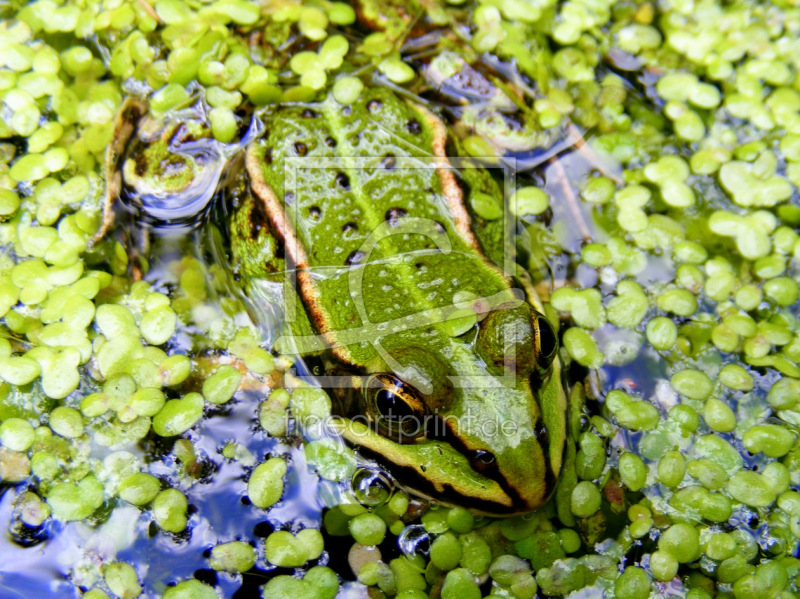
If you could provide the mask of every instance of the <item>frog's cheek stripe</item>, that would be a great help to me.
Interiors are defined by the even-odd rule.
[[[477,497],[471,493],[465,494],[461,493],[450,484],[446,483],[434,486],[428,479],[420,475],[417,470],[411,467],[399,467],[392,463],[392,474],[403,488],[411,489],[412,494],[419,496],[430,501],[438,502],[447,505],[454,505],[466,507],[470,511],[477,514],[493,517],[508,516],[530,512],[530,509],[513,504],[510,506],[499,502]],[[370,455],[380,464],[380,456],[374,454]],[[369,455],[371,451],[364,452]]]
[[[534,506],[523,498],[502,476],[496,478],[484,477],[470,468],[466,457],[448,444],[433,441],[418,445],[406,445],[399,454],[396,444],[367,428],[364,424],[342,419],[342,432],[346,440],[357,448],[362,455],[374,460],[389,470],[401,486],[413,494],[447,504],[464,506],[476,513],[491,516],[507,516],[529,512],[540,507],[552,492],[555,482],[555,473],[549,472],[545,479],[545,488]],[[431,472],[424,464],[440,462],[450,452],[450,461],[456,464],[446,473]],[[424,454],[437,453],[437,460],[432,460]]]
[[[475,488],[470,487],[469,492],[461,492],[449,482],[442,482],[435,485],[418,467],[409,465],[401,465],[395,462],[388,462],[382,453],[366,446],[359,446],[359,452],[366,457],[391,470],[391,474],[400,486],[417,496],[447,505],[456,505],[463,506],[475,513],[488,516],[508,516],[520,513],[526,513],[531,512],[529,508],[517,505],[498,487],[492,490],[493,485],[484,487],[485,496],[478,496]],[[491,500],[488,496],[502,497],[507,503]]]

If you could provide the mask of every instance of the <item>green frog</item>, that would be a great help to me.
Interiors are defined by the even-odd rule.
[[[489,515],[512,515],[539,509],[553,492],[567,456],[568,402],[556,334],[530,281],[508,261],[508,220],[503,218],[503,189],[487,168],[471,160],[447,158],[459,152],[458,141],[449,139],[444,122],[427,109],[382,87],[364,89],[356,101],[345,106],[331,98],[316,104],[289,104],[265,108],[259,116],[264,132],[243,146],[239,174],[226,190],[227,233],[233,273],[252,303],[284,301],[283,332],[275,344],[282,352],[315,357],[318,374],[332,397],[338,430],[351,445],[386,468],[402,486],[415,494]],[[159,167],[140,155],[127,158],[121,181],[127,188],[152,190],[154,179],[167,176],[173,189],[192,178],[179,174],[186,162],[161,159]],[[117,161],[122,153],[114,147],[112,159]]]

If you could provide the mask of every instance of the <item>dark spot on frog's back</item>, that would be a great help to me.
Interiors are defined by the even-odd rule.
[[[309,218],[313,221],[318,221],[321,219],[322,211],[319,206],[312,206],[309,210]]]
[[[385,214],[385,219],[389,224],[390,226],[394,227],[398,225],[400,219],[404,218],[408,214],[406,210],[397,207],[393,207],[388,210]]]
[[[328,136],[327,138],[326,136],[325,143],[327,147],[333,148],[337,146],[337,141],[332,137]]]
[[[391,170],[395,168],[396,164],[396,157],[390,153],[385,156],[381,161],[381,166],[387,170]]]
[[[375,113],[380,110],[382,106],[382,102],[376,99],[372,99],[367,104],[367,108],[370,113]]]
[[[358,225],[354,222],[349,222],[342,226],[342,234],[345,239],[349,239],[355,235],[358,230]]]
[[[335,178],[336,184],[345,189],[350,189],[350,180],[348,175],[342,172],[336,174]]]
[[[262,159],[264,163],[268,165],[272,164],[273,158],[273,151],[271,147],[267,147],[264,151],[263,157]]]
[[[301,116],[304,118],[314,118],[318,117],[318,113],[311,109],[307,108],[302,112]]]
[[[305,143],[301,142],[296,142],[294,145],[294,150],[297,155],[302,157],[306,155],[308,151],[308,148]]]
[[[364,259],[367,255],[365,253],[359,250],[354,250],[350,254],[345,261],[345,264],[349,266],[354,265],[360,264]]]
[[[414,119],[410,119],[406,124],[406,128],[408,132],[414,135],[418,135],[423,130],[418,120]]]

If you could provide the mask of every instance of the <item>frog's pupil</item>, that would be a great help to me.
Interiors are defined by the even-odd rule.
[[[375,406],[382,416],[388,420],[393,421],[400,421],[405,418],[413,418],[415,415],[414,411],[395,393],[388,389],[381,389],[376,393],[375,402]]]

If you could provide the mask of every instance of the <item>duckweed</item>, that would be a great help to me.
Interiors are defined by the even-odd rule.
[[[234,367],[227,365],[222,365],[215,374],[208,377],[203,383],[202,391],[206,400],[215,404],[221,404],[230,400],[238,387],[242,377],[241,373]]]
[[[666,317],[660,316],[649,320],[646,326],[646,333],[648,341],[655,349],[662,351],[669,350],[674,346],[678,336],[678,331],[677,327],[672,320]]]
[[[773,424],[760,424],[752,427],[743,435],[742,441],[746,449],[752,453],[764,453],[767,457],[777,458],[782,457],[788,453],[793,446],[796,438],[794,434],[782,426]]]
[[[213,569],[236,573],[237,572],[245,572],[251,569],[255,564],[257,555],[255,548],[247,543],[240,541],[218,544],[212,550],[209,559],[209,563]]]
[[[725,433],[733,431],[736,426],[736,417],[732,409],[724,402],[715,398],[710,398],[705,402],[702,414],[705,422],[710,429],[719,433]]]
[[[133,599],[137,597],[141,594],[142,588],[138,581],[137,573],[131,565],[124,562],[114,562],[103,567],[103,573],[104,579],[110,590],[121,599]]]
[[[660,535],[658,542],[658,547],[659,551],[665,552],[678,562],[683,563],[692,561],[698,557],[700,548],[699,538],[699,534],[696,528],[689,524],[679,523],[670,527]]]
[[[198,580],[193,579],[180,582],[176,585],[165,590],[163,595],[163,599],[210,599],[219,598],[213,587]]]
[[[462,547],[457,536],[451,533],[446,533],[437,537],[432,544],[430,554],[431,563],[443,571],[451,570],[457,567],[461,560],[462,554]]]
[[[280,500],[284,489],[283,478],[286,474],[287,468],[285,460],[277,457],[270,459],[256,467],[250,477],[247,487],[248,496],[253,505],[260,508],[269,508]]]
[[[315,529],[303,529],[295,535],[287,531],[276,531],[267,538],[264,550],[267,561],[280,567],[298,567],[310,560],[317,559],[322,553],[324,549],[324,542],[319,531]]]
[[[184,398],[167,401],[158,413],[153,417],[152,426],[156,434],[165,437],[180,435],[196,424],[202,416],[204,404],[202,396],[198,393],[189,393]]]
[[[134,505],[142,506],[148,504],[155,499],[159,492],[161,487],[160,481],[155,477],[149,474],[140,472],[128,476],[121,481],[118,490],[120,498]]]
[[[615,583],[615,595],[620,599],[644,599],[650,596],[650,580],[645,570],[639,567],[633,566],[628,566],[620,575]]]
[[[707,374],[701,371],[691,369],[687,369],[675,374],[670,381],[673,387],[680,393],[691,399],[701,400],[708,398],[713,389],[713,383]]]
[[[580,481],[574,488],[571,495],[571,509],[573,514],[580,517],[588,517],[594,514],[600,508],[601,502],[601,496],[600,492],[594,484],[588,481]]]
[[[618,466],[621,479],[624,484],[632,491],[637,491],[645,486],[647,477],[647,469],[642,459],[635,454],[628,452],[620,456]]]
[[[466,568],[460,568],[452,570],[446,575],[441,595],[443,599],[478,599],[482,596],[480,590],[472,574]]]
[[[167,532],[174,533],[179,533],[186,529],[187,523],[187,514],[188,502],[186,496],[180,491],[176,489],[166,489],[159,492],[152,503],[153,516],[159,528]]]
[[[681,453],[674,450],[672,450],[665,453],[658,462],[657,473],[659,481],[666,486],[674,488],[679,486],[683,480],[686,470],[686,463],[685,459]]]
[[[103,485],[95,476],[90,474],[76,483],[70,482],[62,482],[52,487],[47,494],[46,500],[52,511],[54,517],[65,522],[85,519],[92,515],[102,504],[104,500]]]
[[[350,532],[355,540],[363,545],[378,545],[383,541],[386,531],[386,524],[379,516],[369,513],[366,513],[355,516],[349,523]]]
[[[0,425],[0,442],[5,447],[14,451],[21,452],[27,451],[33,444],[35,439],[35,432],[32,426],[24,419],[11,417],[5,420]]]

